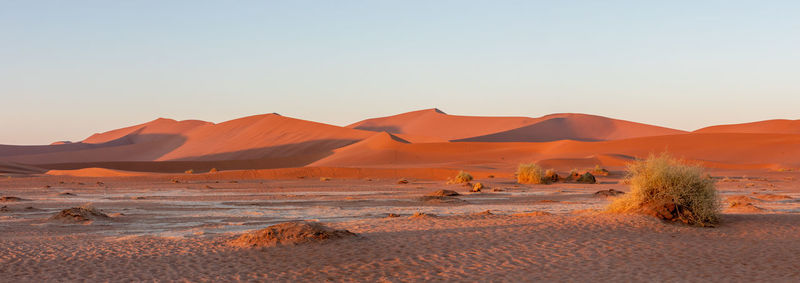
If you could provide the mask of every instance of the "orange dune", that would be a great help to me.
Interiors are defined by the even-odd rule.
[[[490,168],[511,168],[521,162],[542,161],[560,169],[597,164],[608,166],[620,166],[635,157],[645,157],[650,154],[668,151],[679,157],[706,163],[709,167],[734,168],[773,168],[777,166],[798,166],[800,163],[795,156],[800,156],[800,135],[754,134],[682,134],[599,142],[562,141],[538,143],[496,143],[474,142],[408,144],[389,139],[387,135],[380,139],[369,140],[336,150],[334,154],[311,164],[311,166],[380,167],[445,167],[484,166]]]
[[[218,124],[196,121],[177,121],[165,119],[160,119],[144,124],[94,135],[87,139],[88,143],[79,143],[51,146],[0,146],[0,160],[31,164],[47,164],[115,162],[172,161],[255,160],[270,158],[286,159],[295,157],[305,162],[286,162],[292,166],[301,166],[331,153],[333,149],[348,145],[373,135],[373,132],[357,130],[285,117],[275,114],[267,114],[242,118]]]
[[[770,120],[747,123],[711,126],[694,131],[697,133],[764,133],[787,134],[800,134],[800,120],[793,120],[778,119],[774,120]]]
[[[449,115],[437,109],[427,109],[386,117],[370,119],[355,123],[346,127],[357,129],[376,131],[385,131],[407,139],[413,142],[452,141],[524,142],[536,142],[562,140],[566,139],[588,141],[609,140],[648,136],[679,134],[685,132],[677,130],[591,115],[581,114],[553,114],[537,118],[521,117],[490,117]]]
[[[564,170],[594,166],[621,167],[635,158],[665,151],[716,168],[737,169],[800,168],[800,134],[795,134],[797,121],[779,120],[704,128],[692,133],[598,116],[579,114],[554,114],[537,118],[519,117],[486,117],[449,115],[437,109],[429,109],[380,118],[370,119],[343,127],[291,118],[275,114],[250,116],[217,124],[195,120],[179,121],[161,118],[147,123],[96,134],[81,142],[36,146],[0,145],[0,171],[42,173],[47,169],[68,170],[94,167],[127,171],[177,173],[192,169],[198,172],[206,172],[212,168],[223,170],[267,169],[305,167],[392,168],[429,168],[468,169],[473,171],[504,172],[511,170],[519,163],[536,161],[549,168]]]
[[[132,172],[128,171],[116,170],[101,168],[83,168],[85,169],[69,170],[50,170],[44,173],[48,175],[59,176],[90,177],[114,177],[137,176],[145,176],[149,173]]]

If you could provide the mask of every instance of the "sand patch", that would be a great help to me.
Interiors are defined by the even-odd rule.
[[[517,217],[526,217],[545,216],[551,215],[553,214],[548,212],[542,211],[534,211],[532,212],[520,213],[512,214],[512,216]]]
[[[437,216],[433,214],[430,214],[421,212],[417,212],[410,216],[409,215],[409,219],[423,219],[436,218]]]
[[[747,202],[730,202],[730,207],[726,210],[734,212],[757,213],[766,210],[764,209],[756,206],[751,203]]]
[[[766,201],[776,201],[793,199],[792,197],[784,195],[766,194],[758,194],[753,196],[755,197],[755,198]]]

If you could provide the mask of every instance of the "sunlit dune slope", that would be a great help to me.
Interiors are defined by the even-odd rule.
[[[429,109],[385,117],[366,120],[347,126],[351,128],[374,131],[384,131],[395,134],[414,142],[447,141],[517,142],[538,142],[562,140],[596,141],[620,139],[649,136],[667,135],[685,133],[678,130],[585,114],[553,114],[537,118],[521,117],[490,117],[449,115],[437,109]]]

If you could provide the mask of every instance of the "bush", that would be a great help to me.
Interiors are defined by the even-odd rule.
[[[468,173],[464,171],[460,171],[454,178],[450,180],[450,183],[456,184],[463,183],[467,183],[473,180],[473,177]]]
[[[218,169],[216,168],[211,168],[209,171],[209,173],[217,173],[218,171]]]
[[[193,174],[194,172],[194,170],[192,169],[188,169],[190,170],[186,170],[185,173],[186,174]]]
[[[712,179],[707,177],[702,166],[690,165],[671,157],[667,153],[660,156],[652,155],[645,160],[636,161],[628,165],[628,175],[626,179],[630,185],[630,192],[612,202],[607,209],[612,212],[636,212],[648,214],[670,221],[681,221],[687,224],[701,226],[714,226],[719,220],[720,201]]]
[[[527,164],[519,164],[516,174],[518,183],[523,184],[538,184],[547,183],[544,179],[545,173],[542,168],[538,165],[534,163]]]

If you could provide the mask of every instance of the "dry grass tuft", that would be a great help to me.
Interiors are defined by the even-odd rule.
[[[448,183],[455,184],[467,183],[473,180],[473,176],[468,173],[464,171],[460,171],[454,178],[449,180]]]
[[[652,155],[645,160],[640,160],[629,164],[627,178],[630,183],[630,192],[614,200],[607,209],[612,212],[636,212],[648,214],[670,221],[681,221],[687,224],[701,226],[712,226],[719,221],[720,202],[713,180],[707,177],[702,167],[687,164],[666,154],[658,156]]]
[[[521,184],[542,184],[547,183],[544,170],[538,165],[535,163],[529,163],[527,164],[519,164],[516,174],[517,178],[517,182]]]
[[[209,171],[209,173],[217,173],[218,171],[218,169],[216,168],[211,168]]]

